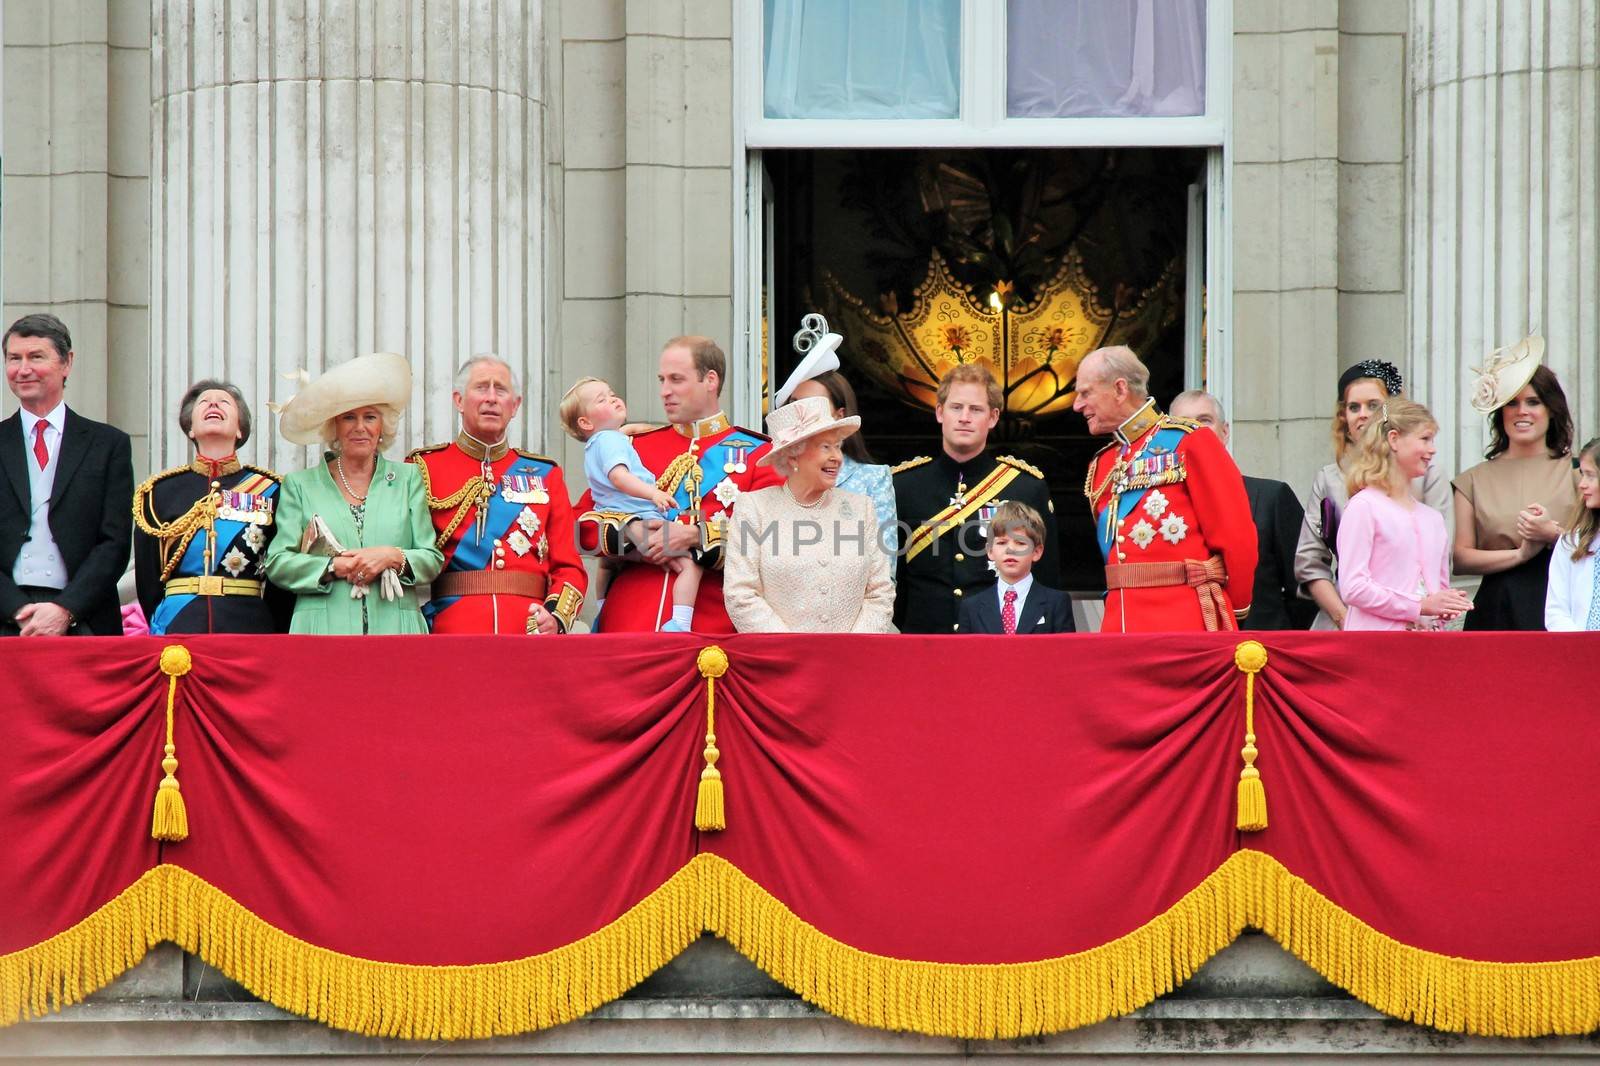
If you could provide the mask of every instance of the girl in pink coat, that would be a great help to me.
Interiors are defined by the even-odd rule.
[[[1390,397],[1362,431],[1357,457],[1348,474],[1350,501],[1338,531],[1338,589],[1348,608],[1345,630],[1437,629],[1473,606],[1466,595],[1450,587],[1450,543],[1444,520],[1433,508],[1418,503],[1408,490],[1411,480],[1425,474],[1435,453],[1436,421],[1425,406],[1399,397]]]

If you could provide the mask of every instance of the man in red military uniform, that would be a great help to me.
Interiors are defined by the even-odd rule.
[[[1161,414],[1147,394],[1148,371],[1132,350],[1121,346],[1093,351],[1078,365],[1074,409],[1085,415],[1090,433],[1115,437],[1091,462],[1085,486],[1104,560],[1108,591],[1102,632],[1233,630],[1249,611],[1258,552],[1257,536],[1241,474],[1216,434],[1197,423]]]
[[[669,425],[634,437],[633,444],[644,465],[657,476],[657,487],[676,497],[678,518],[667,523],[654,522],[645,554],[630,553],[615,516],[592,511],[588,493],[579,501],[579,539],[584,551],[603,556],[620,556],[620,567],[606,594],[595,628],[603,632],[656,631],[671,617],[671,573],[660,565],[669,553],[690,554],[706,571],[700,585],[693,613],[693,632],[712,634],[733,633],[723,600],[721,565],[725,524],[740,494],[782,482],[772,467],[756,464],[769,448],[767,437],[732,425],[721,409],[720,393],[726,377],[726,357],[713,340],[696,335],[669,340],[660,357],[658,376],[661,397]]]
[[[471,359],[458,373],[453,396],[463,427],[455,442],[419,449],[408,458],[419,467],[446,568],[431,585],[431,601],[423,607],[434,633],[561,633],[571,629],[587,587],[587,574],[575,547],[573,511],[560,467],[551,459],[509,447],[505,431],[521,404],[520,390],[509,365],[492,355]]]

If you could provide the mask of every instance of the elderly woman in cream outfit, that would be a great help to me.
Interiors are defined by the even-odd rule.
[[[859,416],[838,417],[824,397],[808,397],[778,408],[768,418],[774,446],[759,462],[772,465],[787,479],[781,484],[740,495],[724,538],[724,599],[731,619],[738,632],[832,632],[893,633],[894,588],[873,502],[866,496],[835,487],[843,459],[841,442],[860,427]]]
[[[296,596],[290,632],[342,635],[427,633],[415,587],[431,582],[444,566],[417,466],[387,459],[382,454],[394,440],[397,420],[409,397],[412,379],[408,363],[398,355],[374,352],[330,369],[280,408],[280,431],[290,442],[327,446],[324,461],[284,477],[277,516],[278,533],[269,546],[266,562],[268,580]],[[333,540],[318,536],[318,526]]]

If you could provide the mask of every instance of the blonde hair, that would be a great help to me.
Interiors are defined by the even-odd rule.
[[[997,506],[989,522],[988,546],[992,546],[997,536],[1003,533],[1023,532],[1035,547],[1043,547],[1045,540],[1045,525],[1042,517],[1037,510],[1022,502],[1006,500]]]
[[[1572,561],[1578,562],[1595,549],[1597,537],[1600,533],[1600,510],[1583,506],[1581,494],[1576,502],[1575,525],[1565,538],[1572,544]],[[1587,457],[1594,466],[1600,467],[1600,436],[1585,443],[1576,458],[1578,462]]]
[[[999,410],[1003,408],[1004,399],[1001,388],[986,363],[959,364],[946,373],[939,383],[936,396],[936,405],[942,407],[947,400],[952,388],[958,384],[972,384],[984,386],[988,406],[992,409]]]
[[[381,424],[377,450],[379,454],[386,452],[396,438],[398,429],[399,411],[390,404],[364,404],[349,410],[358,410],[370,406],[379,412]],[[350,412],[345,411],[324,422],[320,431],[320,437],[327,449],[336,455],[343,451],[338,439],[337,422],[339,417]]]
[[[1393,496],[1404,490],[1404,481],[1396,467],[1394,450],[1388,438],[1390,430],[1404,437],[1427,428],[1438,429],[1437,421],[1425,405],[1400,397],[1390,397],[1367,423],[1357,444],[1357,451],[1346,480],[1347,491],[1351,497],[1364,488],[1373,487]]]
[[[580,390],[586,385],[596,383],[605,383],[603,379],[591,375],[579,378],[563,395],[558,406],[558,418],[565,431],[572,437],[580,442],[586,441],[591,434],[584,432],[578,425],[578,419],[583,413],[581,409],[582,401]]]

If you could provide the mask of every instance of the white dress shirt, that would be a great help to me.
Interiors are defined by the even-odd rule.
[[[1566,536],[1556,542],[1550,559],[1545,613],[1545,628],[1549,631],[1586,631],[1592,610],[1596,577],[1597,553],[1592,550],[1576,562],[1572,558],[1573,544]]]
[[[31,512],[28,538],[21,547],[13,567],[12,578],[17,585],[56,589],[64,588],[68,581],[66,564],[53,538],[49,523],[49,504],[59,463],[64,430],[66,408],[63,401],[42,418],[24,409],[19,412],[24,441],[24,457],[29,479]],[[40,470],[34,454],[35,424],[45,422],[44,440],[49,456],[46,466]]]
[[[1031,571],[1013,585],[1009,585],[1003,579],[997,580],[996,591],[1002,615],[1005,607],[1005,594],[1008,589],[1015,589],[1017,594],[1014,606],[1018,625],[1020,626],[1024,605],[1033,582]]]

